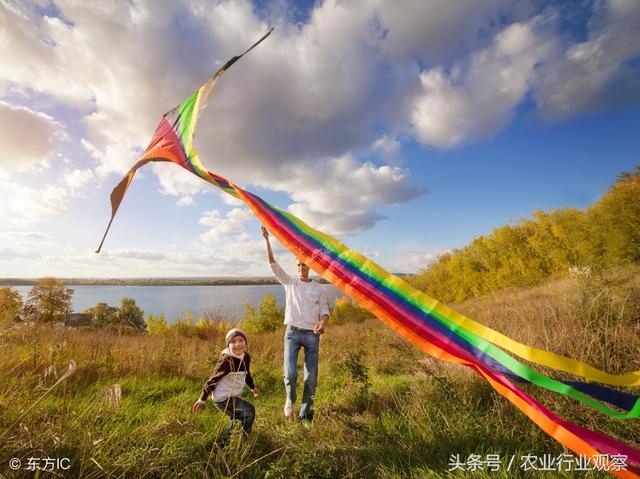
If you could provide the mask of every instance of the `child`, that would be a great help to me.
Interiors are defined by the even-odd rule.
[[[222,351],[211,378],[205,384],[200,397],[193,405],[192,411],[197,413],[201,411],[209,395],[213,393],[213,400],[215,405],[230,418],[229,423],[223,435],[222,446],[227,446],[232,427],[233,420],[237,420],[241,423],[243,430],[246,434],[250,433],[255,417],[255,409],[253,405],[239,397],[243,390],[246,382],[255,398],[260,395],[260,391],[255,385],[250,372],[250,354],[246,352],[247,340],[245,333],[237,328],[233,328],[226,335],[227,348]]]

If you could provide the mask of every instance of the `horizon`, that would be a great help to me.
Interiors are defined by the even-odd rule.
[[[417,2],[399,10],[393,2],[363,2],[346,6],[337,1],[219,2],[204,10],[188,0],[161,6],[158,2],[75,4],[60,0],[46,4],[0,4],[0,13],[8,20],[0,41],[16,47],[5,53],[0,73],[0,273],[4,278],[33,279],[49,276],[89,280],[271,277],[257,220],[240,203],[170,163],[143,167],[129,189],[100,255],[93,254],[110,216],[109,194],[146,147],[160,118],[200,86],[223,63],[275,27],[272,35],[223,75],[208,108],[201,113],[194,144],[203,165],[336,238],[389,270],[413,275],[443,254],[534,213],[567,207],[583,209],[596,202],[621,173],[640,163],[637,129],[640,101],[640,46],[634,40],[640,30],[640,2],[629,0],[588,1],[579,12],[560,1]],[[273,238],[275,258],[287,271],[295,271],[294,258]],[[120,38],[127,48],[113,50],[112,38]]]

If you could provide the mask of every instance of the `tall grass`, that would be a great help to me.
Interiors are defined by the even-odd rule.
[[[0,334],[0,435],[0,473],[5,477],[34,477],[33,471],[9,469],[9,458],[18,458],[26,465],[29,457],[69,457],[72,469],[56,473],[66,477],[173,477],[312,478],[537,477],[519,468],[491,472],[487,470],[449,472],[450,456],[499,454],[504,459],[530,454],[560,454],[567,452],[469,370],[427,357],[399,338],[376,320],[332,326],[322,340],[319,386],[316,401],[316,418],[311,429],[282,417],[282,331],[249,335],[254,377],[264,395],[252,400],[258,413],[253,433],[243,442],[239,434],[225,451],[216,447],[227,418],[210,405],[199,415],[190,410],[224,342],[224,328],[212,326],[193,335],[185,324],[157,336],[114,330],[68,329],[25,325]],[[580,359],[614,373],[640,369],[640,326],[633,316],[636,305],[632,291],[640,284],[638,270],[628,269],[611,276],[556,282],[531,289],[510,291],[454,305],[455,309],[522,342]],[[640,432],[634,421],[613,421],[569,400],[531,387],[526,390],[565,417],[639,446]],[[60,381],[71,359],[78,365],[74,374]],[[585,477],[581,472],[556,472],[552,477]],[[588,477],[606,477],[604,473],[589,473]]]

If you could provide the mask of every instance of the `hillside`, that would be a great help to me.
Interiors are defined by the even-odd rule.
[[[564,278],[577,269],[587,268],[595,272],[640,262],[640,165],[632,172],[623,172],[602,198],[585,210],[566,208],[545,212],[536,210],[530,219],[522,219],[517,222],[497,228],[491,233],[475,239],[468,245],[443,256],[435,263],[425,268],[409,282],[441,301],[459,301],[492,293],[508,287],[526,287],[538,285],[552,278]]]

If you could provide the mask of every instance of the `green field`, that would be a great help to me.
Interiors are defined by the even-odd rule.
[[[335,478],[405,478],[610,477],[603,472],[557,471],[525,471],[521,464],[523,456],[560,456],[567,452],[470,370],[425,356],[375,320],[331,326],[322,340],[319,387],[316,400],[316,419],[310,428],[281,416],[284,393],[281,376],[282,332],[254,334],[249,337],[254,379],[264,395],[252,401],[258,414],[252,435],[245,441],[236,440],[224,451],[215,446],[227,419],[210,404],[198,415],[190,411],[223,344],[224,330],[208,329],[205,335],[190,334],[184,326],[158,336],[113,329],[66,329],[26,324],[1,332],[0,349],[3,367],[0,373],[0,472],[3,477],[37,477],[27,469],[29,458],[38,458],[42,467],[46,458],[68,459],[68,469],[40,473],[39,477]],[[632,267],[586,282],[567,279],[528,289],[505,291],[453,305],[457,310],[522,342],[580,359],[611,372],[640,370],[640,301],[634,294],[640,284],[640,269]],[[636,421],[615,421],[563,397],[557,397],[533,387],[524,389],[566,418],[639,447],[640,431]],[[475,471],[450,471],[455,454],[465,463],[470,456],[502,462],[491,470],[486,462]],[[62,380],[70,359],[78,366],[73,374]],[[21,467],[13,471],[9,466],[10,458],[20,459]]]

